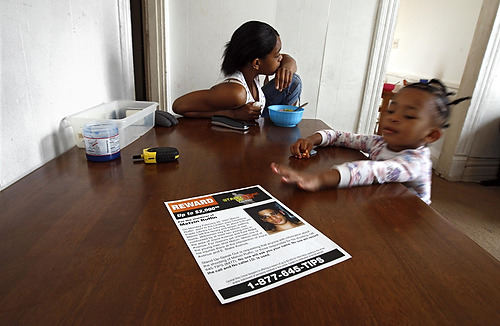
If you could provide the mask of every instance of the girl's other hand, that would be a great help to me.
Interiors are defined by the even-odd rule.
[[[319,190],[322,186],[322,179],[320,174],[313,174],[301,172],[295,170],[288,167],[277,164],[273,162],[271,164],[271,168],[273,172],[281,176],[282,182],[292,184],[296,184],[300,188],[309,191],[315,191]]]
[[[322,138],[321,134],[317,132],[305,138],[300,138],[293,144],[290,147],[291,154],[297,158],[310,158],[310,152],[315,145],[321,144]]]
[[[303,158],[310,158],[310,152],[312,149],[314,145],[308,138],[300,138],[293,144],[290,147],[291,154],[295,157],[300,159]]]

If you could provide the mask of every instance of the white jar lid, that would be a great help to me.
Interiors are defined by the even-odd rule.
[[[91,121],[93,122],[86,123],[83,128],[83,137],[97,138],[110,137],[115,136],[119,133],[117,125],[115,123],[106,121]]]

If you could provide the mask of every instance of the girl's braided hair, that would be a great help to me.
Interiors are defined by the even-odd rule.
[[[452,92],[448,92],[445,85],[441,81],[437,79],[433,79],[428,82],[420,82],[409,84],[404,88],[414,88],[419,89],[425,91],[434,95],[434,101],[440,121],[440,127],[445,128],[449,127],[448,120],[450,113],[450,107],[459,103],[466,100],[471,99],[471,97],[463,97],[450,102],[449,101],[448,96],[456,94]]]

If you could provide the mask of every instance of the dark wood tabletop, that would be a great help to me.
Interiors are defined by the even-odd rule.
[[[252,128],[248,134],[213,129],[207,119],[181,119],[176,128],[155,128],[122,150],[120,159],[102,163],[86,161],[84,150],[75,147],[17,182],[0,193],[0,325],[361,325],[498,325],[500,320],[500,263],[400,184],[391,184],[343,189],[332,189],[310,193],[282,183],[268,166],[273,161],[310,171],[330,168],[332,164],[362,158],[359,152],[341,148],[323,148],[310,160],[289,159],[289,144],[327,126],[319,120],[303,120],[296,129],[275,127],[268,121]],[[165,207],[164,202],[239,188],[258,184],[352,255],[351,259],[257,295],[224,305],[215,296]],[[143,147],[172,146],[180,150],[179,162],[159,164],[132,163],[131,156],[142,152]]]

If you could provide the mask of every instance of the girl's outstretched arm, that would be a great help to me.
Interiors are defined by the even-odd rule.
[[[277,164],[273,162],[271,164],[271,168],[273,172],[281,176],[281,180],[286,183],[295,184],[300,188],[310,191],[316,191],[322,188],[331,187],[336,187],[338,184],[340,179],[340,175],[338,171],[334,169],[318,173],[308,173],[295,170],[289,167]]]

